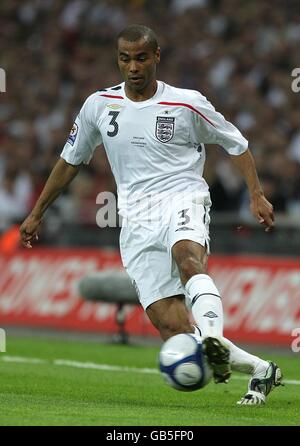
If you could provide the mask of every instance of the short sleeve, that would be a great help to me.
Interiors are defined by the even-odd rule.
[[[204,96],[197,92],[195,92],[195,96],[193,99],[193,106],[194,110],[193,117],[193,131],[198,143],[217,144],[224,148],[230,155],[239,155],[245,152],[248,147],[248,142],[237,128],[231,123],[225,120],[224,116],[221,113],[217,112],[213,106]]]
[[[62,150],[61,157],[70,164],[74,165],[78,165],[82,163],[87,164],[89,163],[97,146],[102,143],[101,133],[97,125],[95,100],[96,98],[96,93],[87,98],[75,120],[65,145]]]

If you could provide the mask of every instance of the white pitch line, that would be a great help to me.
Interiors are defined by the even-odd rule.
[[[30,358],[4,355],[0,355],[0,359],[4,362],[16,363],[33,364],[51,364],[59,366],[63,366],[79,368],[84,369],[90,369],[106,371],[117,372],[125,372],[145,374],[159,374],[158,369],[150,368],[142,368],[121,366],[105,364],[100,364],[89,362],[84,362],[69,360],[62,359],[46,360],[35,358]],[[300,385],[300,380],[283,380],[283,384],[296,385]],[[250,377],[233,375],[230,379],[239,380],[248,380]]]
[[[112,365],[104,364],[99,364],[88,362],[81,362],[70,360],[58,359],[53,362],[56,365],[68,366],[73,367],[89,369],[103,370],[106,371],[127,372],[147,374],[156,374],[160,372],[156,369],[148,368],[141,368],[121,366]]]

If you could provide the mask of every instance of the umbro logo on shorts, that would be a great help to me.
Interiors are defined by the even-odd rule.
[[[175,230],[177,231],[174,232],[181,231],[185,231],[189,230],[193,231],[195,229],[191,228],[184,226],[185,227],[181,227]]]

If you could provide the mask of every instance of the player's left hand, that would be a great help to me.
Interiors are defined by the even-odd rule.
[[[266,198],[263,194],[259,194],[251,197],[250,204],[250,208],[252,213],[259,223],[266,226],[265,231],[268,232],[274,228],[275,222],[274,214],[272,205]]]
[[[37,233],[40,226],[42,220],[41,217],[37,217],[31,214],[25,219],[25,220],[20,227],[20,231],[21,241],[22,245],[27,248],[32,248],[32,243],[34,240],[38,240],[38,235]]]

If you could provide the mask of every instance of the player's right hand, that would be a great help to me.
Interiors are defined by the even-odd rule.
[[[25,220],[20,227],[20,231],[21,241],[22,245],[27,248],[32,248],[32,244],[31,244],[33,240],[38,240],[38,235],[37,233],[42,220],[31,214],[25,219]]]

